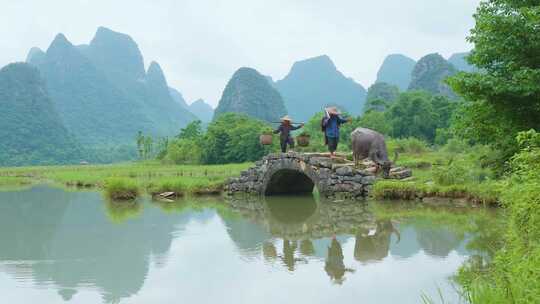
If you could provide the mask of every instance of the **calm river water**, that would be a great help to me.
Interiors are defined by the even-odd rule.
[[[485,211],[401,206],[383,209],[354,202],[320,202],[311,197],[282,197],[256,201],[237,200],[225,201],[215,198],[188,199],[175,202],[152,202],[148,197],[136,203],[116,203],[105,200],[99,192],[72,192],[45,186],[38,186],[28,190],[0,192],[0,292],[3,303],[206,303],[421,303],[423,293],[437,300],[441,291],[447,303],[460,303],[451,277],[466,259],[489,255],[482,247],[483,240],[488,238],[494,215]],[[445,214],[441,220],[436,214]]]

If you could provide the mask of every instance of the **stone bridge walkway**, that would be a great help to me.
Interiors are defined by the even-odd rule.
[[[366,197],[372,185],[376,180],[374,164],[366,160],[358,168],[354,168],[354,163],[345,159],[344,155],[339,155],[335,158],[331,158],[325,153],[305,153],[289,152],[266,155],[262,160],[256,162],[254,167],[242,172],[240,177],[231,179],[226,185],[225,190],[228,194],[241,193],[247,193],[265,195],[311,193],[316,186],[321,195],[325,197],[356,198]],[[411,176],[411,171],[400,168],[392,168],[390,178],[403,178]]]

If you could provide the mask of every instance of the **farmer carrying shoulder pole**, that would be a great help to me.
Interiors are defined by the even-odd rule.
[[[323,118],[321,123],[323,131],[325,135],[325,143],[328,147],[331,157],[334,157],[339,142],[339,138],[340,134],[339,131],[341,124],[352,121],[352,118],[345,119],[342,117],[336,107],[330,107],[325,109],[325,114]]]
[[[278,129],[274,130],[274,133],[280,133],[280,140],[281,150],[284,154],[287,150],[287,145],[288,145],[292,148],[294,148],[294,141],[290,133],[290,131],[296,130],[301,128],[305,125],[302,123],[298,126],[294,126],[293,127],[291,118],[287,115],[282,118],[281,119],[281,123]]]

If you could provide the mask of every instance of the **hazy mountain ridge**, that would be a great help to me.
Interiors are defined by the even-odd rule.
[[[147,73],[144,68],[143,58],[137,45],[130,36],[100,27],[89,45],[82,47],[71,44],[64,35],[59,33],[43,56],[38,49],[33,48],[28,55],[28,62],[39,68],[45,78],[51,97],[67,127],[84,144],[131,143],[139,130],[155,136],[167,136],[176,134],[180,128],[196,118],[171,98],[163,72],[157,63],[151,63]]]
[[[217,107],[214,112],[214,117],[227,112],[242,113],[255,118],[266,121],[278,121],[281,116],[285,115],[287,111],[280,93],[276,89],[270,85],[267,78],[254,69],[244,67],[237,70],[233,75],[227,84]]]
[[[169,87],[169,93],[173,100],[182,106],[183,108],[188,109],[189,106],[185,100],[181,92],[175,89],[176,88]]]
[[[300,61],[294,63],[290,71],[283,79],[276,82],[275,86],[279,91],[283,97],[287,109],[290,115],[297,120],[308,120],[314,114],[323,110],[324,106],[335,105],[352,114],[357,115],[361,113],[364,103],[366,95],[366,90],[352,79],[345,76],[338,70],[332,61],[328,56],[324,55]]]
[[[477,68],[473,65],[467,62],[466,57],[470,55],[470,52],[462,52],[460,53],[455,53],[451,55],[448,59],[448,62],[452,64],[457,70],[467,72],[476,72]]]
[[[404,55],[400,54],[391,54],[386,57],[378,71],[376,83],[383,82],[397,86],[401,91],[407,90],[411,81],[411,74],[414,68],[416,61]]]
[[[456,95],[452,91],[448,85],[443,82],[448,77],[457,73],[457,69],[452,64],[447,61],[438,53],[432,53],[434,54],[429,54],[423,57],[418,61],[413,70],[411,82],[409,86],[409,90],[424,90],[434,94],[444,95],[451,98],[456,98]]]
[[[193,113],[200,120],[205,123],[211,121],[214,114],[214,109],[207,103],[202,99],[198,99],[192,103],[188,106],[191,113]]]

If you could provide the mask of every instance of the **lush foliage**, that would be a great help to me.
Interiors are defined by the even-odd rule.
[[[540,134],[532,131],[520,133],[517,140],[521,149],[511,160],[512,174],[507,181],[504,194],[502,197],[504,205],[509,212],[510,220],[508,224],[504,245],[498,250],[494,261],[487,271],[475,264],[469,264],[461,270],[459,278],[465,288],[470,303],[535,303],[540,297],[540,285],[537,281],[540,277],[540,168]]]
[[[142,193],[145,189],[150,192],[158,192],[163,189],[169,189],[169,185],[185,185],[188,193],[200,194],[215,193],[216,189],[220,189],[227,179],[239,175],[241,171],[249,167],[251,163],[220,165],[166,165],[156,162],[142,162],[110,165],[59,166],[0,168],[0,190],[16,187],[25,187],[36,183],[51,182],[55,184],[73,187],[97,187],[107,189],[107,194],[128,189],[137,188],[138,193]]]
[[[270,127],[267,123],[249,117],[244,115],[232,113],[225,113],[220,115],[212,122],[208,126],[206,132],[202,132],[201,121],[194,121],[180,131],[179,135],[175,139],[168,142],[163,151],[159,153],[163,161],[167,163],[180,164],[196,164],[200,163],[211,164],[239,163],[258,160],[264,155],[271,151],[277,151],[277,141],[274,145],[269,147],[261,145],[259,141],[259,136],[263,133],[267,132]]]
[[[227,113],[220,116],[209,125],[203,139],[202,148],[203,152],[202,159],[204,163],[209,164],[236,163],[258,160],[270,151],[268,147],[262,146],[259,142],[259,136],[268,126],[266,123],[246,116],[233,113]]]
[[[383,111],[387,108],[398,98],[399,92],[399,87],[383,82],[378,82],[369,87],[367,94],[366,101],[364,108],[364,111],[367,112],[371,110]]]
[[[116,178],[109,178],[105,181],[104,185],[106,194],[108,198],[116,200],[129,200],[133,199],[137,197],[139,193],[139,189],[137,183],[132,179],[114,177]]]
[[[451,101],[446,97],[438,95],[430,95],[429,93],[420,91],[401,93],[398,99],[387,111],[386,117],[391,126],[390,136],[399,138],[408,137],[416,137],[434,143],[437,133],[437,129],[445,129],[449,127],[452,114],[457,104]]]
[[[81,161],[85,153],[65,127],[50,98],[47,93],[44,82],[41,78],[38,70],[26,64],[20,63],[9,65],[0,70],[0,166],[32,164],[58,164]]]
[[[426,148],[426,144],[414,138],[408,139],[388,140],[389,153],[400,151],[396,165],[414,168],[413,178],[409,180],[390,180],[378,181],[374,186],[373,195],[378,198],[414,200],[420,198],[441,197],[463,199],[473,202],[487,204],[496,204],[500,201],[501,189],[498,181],[494,177],[492,170],[485,166],[484,159],[492,152],[488,147],[480,146],[459,145],[464,149],[455,153],[454,142],[450,142],[439,149]]]
[[[540,32],[538,28],[540,17],[540,9],[537,1],[495,0],[488,0],[481,3],[475,16],[476,24],[468,39],[475,46],[467,60],[481,70],[474,73],[460,73],[449,81],[453,89],[469,101],[461,112],[456,130],[466,138],[492,145],[502,152],[499,163],[506,161],[518,150],[515,138],[517,132],[532,129],[540,130],[540,58]]]

